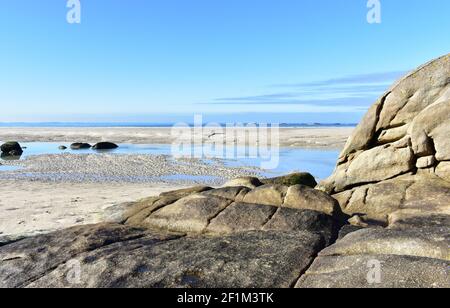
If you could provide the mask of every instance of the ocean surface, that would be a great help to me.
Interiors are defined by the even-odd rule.
[[[96,128],[109,127],[138,127],[142,128],[149,127],[149,128],[153,127],[157,128],[166,127],[172,127],[177,123],[157,123],[135,122],[67,122],[0,122],[0,127],[53,127],[57,128],[86,127],[84,128],[92,127]],[[317,128],[324,127],[354,127],[358,124],[350,123],[279,123],[279,127],[293,128],[297,128],[308,127],[312,128],[317,127]],[[234,123],[221,123],[220,125],[224,126],[224,127],[228,124],[236,124]],[[255,123],[246,123],[249,124],[257,124]],[[189,125],[193,125],[192,123]]]
[[[294,148],[280,148],[279,155],[279,164],[275,169],[267,170],[263,170],[262,173],[266,177],[282,175],[297,171],[301,171],[310,172],[319,180],[327,178],[333,171],[340,151],[332,150],[314,150]],[[33,143],[23,143],[24,154],[19,158],[23,160],[32,155],[43,155],[69,153],[82,155],[83,154],[97,154],[101,155],[105,151],[83,150],[74,151],[69,149],[64,151],[58,149],[60,145],[70,146],[71,144],[42,142],[35,142]],[[105,153],[118,155],[125,154],[138,154],[167,155],[171,156],[172,150],[170,145],[165,145],[151,144],[147,145],[125,144],[119,144],[120,148]],[[262,162],[268,160],[261,158],[251,158],[225,159],[218,157],[217,158],[222,160],[225,165],[233,167],[254,167],[259,168]],[[0,171],[15,171],[17,167],[8,166],[5,160],[1,159]],[[206,162],[212,157],[208,157],[203,160]],[[241,150],[238,147],[237,151]]]

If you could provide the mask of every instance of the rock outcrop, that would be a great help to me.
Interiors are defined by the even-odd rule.
[[[320,184],[321,189],[331,194],[338,200],[344,212],[350,215],[362,213],[366,221],[388,226],[401,220],[409,220],[415,217],[450,215],[450,141],[448,137],[450,133],[450,55],[446,55],[423,66],[403,78],[384,94],[371,108],[348,141],[340,156],[336,171],[329,179]]]
[[[113,214],[107,220],[111,222],[124,224],[130,226],[169,232],[174,232],[190,234],[203,234],[214,236],[252,231],[273,231],[312,232],[321,234],[325,242],[329,243],[334,240],[344,219],[340,214],[339,207],[336,201],[324,193],[305,186],[298,185],[289,187],[265,185],[252,190],[246,187],[227,187],[216,189],[200,187],[163,194],[159,197],[150,198],[134,204],[126,204],[112,210]],[[273,203],[263,197],[274,195],[280,199],[273,198]],[[284,190],[286,194],[279,193]]]
[[[450,250],[450,178],[448,173],[450,120],[450,54],[429,63],[408,75],[391,88],[370,110],[349,140],[339,159],[335,173],[327,180],[320,184],[321,189],[331,194],[339,201],[342,211],[349,215],[355,215],[350,221],[355,227],[343,229],[337,243],[320,252],[312,265],[295,286],[302,288],[319,287],[387,287],[391,288],[430,287],[449,288]],[[367,227],[360,231],[361,226]]]

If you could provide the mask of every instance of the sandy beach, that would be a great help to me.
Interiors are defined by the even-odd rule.
[[[196,185],[220,186],[224,180],[244,176],[260,176],[260,170],[255,167],[249,168],[226,166],[220,159],[206,162],[196,159],[173,159],[169,156],[163,155],[77,154],[62,153],[30,156],[20,160],[0,161],[2,167],[19,168],[7,171],[0,171],[0,239],[35,234],[46,233],[71,226],[101,222],[104,218],[103,213],[107,208],[121,203],[134,201],[163,192]],[[15,140],[22,142],[55,142],[68,143],[80,141],[93,143],[106,140],[120,144],[169,144],[174,141],[169,128],[0,128],[0,141]],[[342,148],[353,128],[282,128],[280,132],[280,147],[315,149],[325,150]],[[211,132],[205,130],[203,138],[207,139]],[[176,177],[187,173],[190,178]]]

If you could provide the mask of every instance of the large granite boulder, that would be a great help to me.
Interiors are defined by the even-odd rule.
[[[450,162],[450,83],[450,55],[446,55],[423,66],[403,78],[385,93],[371,108],[348,141],[340,156],[336,170],[330,178],[320,184],[321,189],[333,195],[340,203],[342,210],[349,215],[362,214],[367,221],[386,226],[404,216],[421,216],[450,215]]]
[[[450,132],[450,54],[424,65],[395,84],[370,110],[349,140],[339,159],[335,173],[327,180],[320,184],[319,188],[333,195],[338,201],[344,213],[355,216],[348,220],[356,226],[342,228],[337,242],[320,252],[310,268],[299,280],[296,286],[301,288],[334,287],[382,288],[391,287],[434,287],[449,288],[450,250],[450,179],[449,166],[450,150],[448,137]],[[370,227],[361,230],[361,226]]]

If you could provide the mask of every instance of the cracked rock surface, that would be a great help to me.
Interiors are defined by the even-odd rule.
[[[449,288],[450,252],[449,248],[450,238],[448,227],[436,228],[418,228],[407,230],[368,229],[356,231],[346,236],[335,244],[323,250],[306,273],[300,279],[295,287],[302,288],[359,288],[363,287],[384,288]],[[374,272],[378,266],[379,272]]]
[[[148,230],[144,231],[118,225],[109,224],[73,228],[66,231],[59,231],[47,236],[27,239],[4,247],[0,254],[1,287],[228,287],[288,287],[295,284],[301,273],[312,261],[317,252],[325,245],[320,235],[307,232],[245,232],[222,237],[215,237],[172,235],[156,233]],[[80,268],[80,279],[70,280],[74,264]],[[78,240],[74,240],[73,233],[78,233]],[[124,237],[114,237],[120,234]]]

